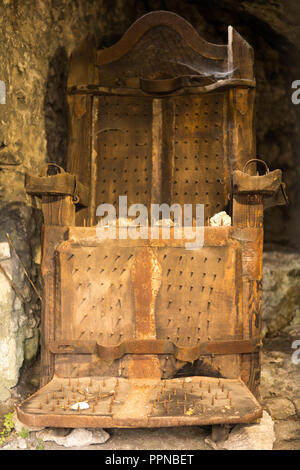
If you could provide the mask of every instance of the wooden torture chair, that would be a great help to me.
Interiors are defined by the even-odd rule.
[[[253,422],[262,416],[262,408],[257,400],[260,375],[262,254],[263,246],[263,208],[285,202],[280,170],[258,172],[262,165],[256,160],[253,120],[255,86],[252,49],[233,28],[228,28],[228,45],[215,45],[202,40],[190,24],[172,12],[155,12],[146,15],[134,23],[118,43],[103,50],[96,49],[90,37],[73,52],[70,62],[68,86],[70,129],[67,172],[54,164],[48,164],[39,176],[26,175],[26,189],[29,194],[40,198],[44,217],[42,249],[43,309],[41,333],[41,388],[18,407],[18,418],[27,425],[67,427],[150,427]],[[144,204],[150,212],[151,204],[205,204],[204,245],[186,250],[186,239],[174,236],[175,229],[170,220],[170,240],[161,236],[165,220],[159,226],[159,238],[153,237],[149,227],[147,237],[133,239],[118,234],[115,239],[101,239],[97,234],[97,207],[104,203],[113,204],[118,216],[119,196],[127,196],[127,204]],[[231,225],[212,226],[209,219],[224,210],[231,216]],[[122,227],[118,220],[115,229]]]

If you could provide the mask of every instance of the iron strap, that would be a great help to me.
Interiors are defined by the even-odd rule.
[[[50,344],[50,351],[54,354],[97,354],[101,360],[115,360],[121,358],[126,354],[145,355],[143,354],[162,355],[173,355],[178,360],[186,362],[193,362],[203,355],[219,355],[248,354],[257,351],[261,345],[261,338],[251,338],[251,339],[219,341],[213,341],[202,343],[193,347],[184,347],[175,345],[172,341],[156,339],[142,340],[127,340],[115,346],[104,346],[92,341],[64,341],[54,342]]]
[[[233,87],[247,87],[254,88],[256,85],[255,80],[233,78],[218,80],[212,82],[208,80],[203,80],[203,77],[182,77],[178,76],[170,79],[158,80],[153,80],[141,79],[137,77],[122,80],[118,80],[118,84],[107,86],[99,84],[85,84],[76,86],[72,86],[67,89],[67,94],[92,94],[125,95],[144,96],[148,94],[155,94],[168,93],[172,94],[181,93],[183,89],[188,93],[199,93],[205,93],[213,91],[217,89],[225,89]]]

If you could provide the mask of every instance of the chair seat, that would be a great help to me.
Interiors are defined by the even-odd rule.
[[[167,380],[151,379],[129,379],[113,377],[95,377],[63,378],[55,376],[48,384],[18,406],[17,413],[20,420],[29,426],[82,427],[117,427],[121,428],[142,427],[168,427],[172,426],[247,423],[252,422],[262,416],[262,408],[249,390],[241,380],[194,376]]]

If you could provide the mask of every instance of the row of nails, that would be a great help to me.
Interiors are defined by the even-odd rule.
[[[198,384],[194,382],[191,383],[191,387],[189,391],[191,394],[194,390],[194,386],[196,390],[197,384],[199,388],[202,388],[203,384],[201,380],[200,381]],[[225,387],[224,383],[221,383],[221,380],[219,380],[217,385],[221,390],[223,393],[225,389]],[[190,383],[183,379],[182,378],[181,383],[182,389],[184,389]],[[167,380],[164,380],[163,383],[162,387],[161,385],[161,390],[163,390],[165,389],[167,384]],[[209,382],[208,387],[208,393],[211,393],[211,385]]]
[[[164,400],[160,401],[159,398],[160,398],[162,394],[160,394],[160,397],[156,397],[156,398],[154,401],[155,404],[169,402],[173,401],[171,397],[171,395],[169,392],[167,400]],[[211,398],[213,402],[216,400],[220,399],[218,398],[223,398],[218,395],[218,392],[215,392],[212,396]],[[201,396],[201,397],[197,398],[203,401],[203,400],[211,397],[206,396],[202,391]],[[230,393],[228,390],[226,397],[223,397],[231,401],[232,399],[231,395],[230,397]],[[185,400],[186,402],[188,397],[186,392],[185,391],[183,398],[184,402]],[[179,400],[177,398],[176,403],[179,404]],[[173,396],[176,396],[176,393],[173,392]],[[193,403],[195,403],[196,402],[194,398]],[[174,389],[175,391],[177,390],[175,389]]]
[[[64,396],[63,400],[63,404],[61,405],[61,399],[58,399],[54,398],[53,400],[53,394],[52,396],[51,411],[54,411],[55,407],[62,406],[61,407],[65,412],[68,406],[68,409],[71,405],[76,403],[76,396],[74,393],[72,398]],[[92,403],[92,411],[95,411],[95,405],[97,406],[99,402],[99,399],[107,398],[111,396],[109,407],[110,412],[116,398],[116,393],[115,391],[111,393],[110,394],[97,396],[94,403]],[[46,401],[46,405],[49,405],[50,403],[49,395],[47,395]],[[41,401],[39,404],[39,408],[43,410],[43,405]],[[91,401],[91,399],[86,398],[86,401]],[[79,411],[80,409],[78,406],[77,410]]]
[[[68,378],[68,386],[74,385],[75,380],[77,386],[82,385],[84,385],[93,386],[94,382],[91,376],[88,383],[89,384],[85,384],[85,378],[81,381],[79,377],[76,378]],[[119,384],[119,378],[116,378],[115,385],[116,386],[120,385]],[[60,387],[57,391],[62,391],[64,387],[62,383]],[[105,386],[106,386],[106,380],[104,379],[102,379],[102,385]],[[99,380],[97,380],[96,379],[95,384],[99,384]]]

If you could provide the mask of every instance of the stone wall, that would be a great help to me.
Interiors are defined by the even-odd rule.
[[[36,174],[40,166],[46,161],[55,161],[64,164],[66,154],[67,136],[66,104],[64,91],[66,82],[68,57],[76,44],[90,32],[100,37],[106,32],[109,17],[108,8],[101,2],[83,0],[79,1],[53,1],[49,0],[15,1],[3,0],[0,5],[0,32],[1,54],[0,78],[6,85],[6,104],[0,105],[0,246],[2,250],[1,265],[12,279],[17,291],[22,294],[18,296],[5,277],[0,272],[0,402],[9,396],[8,388],[17,384],[20,369],[24,361],[30,361],[38,351],[38,330],[40,314],[40,301],[28,282],[20,265],[13,252],[9,247],[6,236],[8,232],[17,252],[39,288],[38,274],[39,270],[41,214],[38,208],[33,206],[31,199],[26,196],[24,189],[24,172],[29,171]]]
[[[264,253],[263,264],[264,264],[263,275],[263,317],[264,321],[263,332],[264,335],[275,336],[284,331],[296,334],[300,334],[300,255],[293,253],[285,253],[277,251],[269,251]]]
[[[291,104],[291,81],[300,78],[299,65],[296,61],[299,54],[299,30],[297,26],[298,0],[251,1],[217,0],[187,1],[161,0],[154,1],[112,0],[3,0],[0,4],[0,40],[1,48],[0,79],[6,84],[6,104],[0,104],[0,264],[11,277],[16,289],[12,287],[0,271],[0,401],[9,395],[8,389],[16,385],[22,364],[33,359],[37,353],[39,341],[40,301],[28,282],[13,251],[9,247],[5,233],[10,236],[18,253],[39,289],[39,272],[41,213],[24,192],[24,172],[29,171],[36,174],[43,163],[53,161],[65,166],[67,139],[66,97],[64,92],[66,83],[68,59],[73,48],[89,33],[95,34],[100,47],[110,45],[120,38],[133,21],[148,11],[162,9],[176,12],[192,23],[203,37],[212,42],[227,43],[227,26],[231,24],[254,46],[256,58],[257,96],[257,133],[258,155],[267,160],[272,168],[283,168],[291,203],[290,207],[270,209],[266,216],[266,242],[279,243],[296,247],[299,239],[300,227],[294,216],[300,205],[300,195],[297,183],[300,171],[298,154],[300,129],[298,125],[300,108]]]

